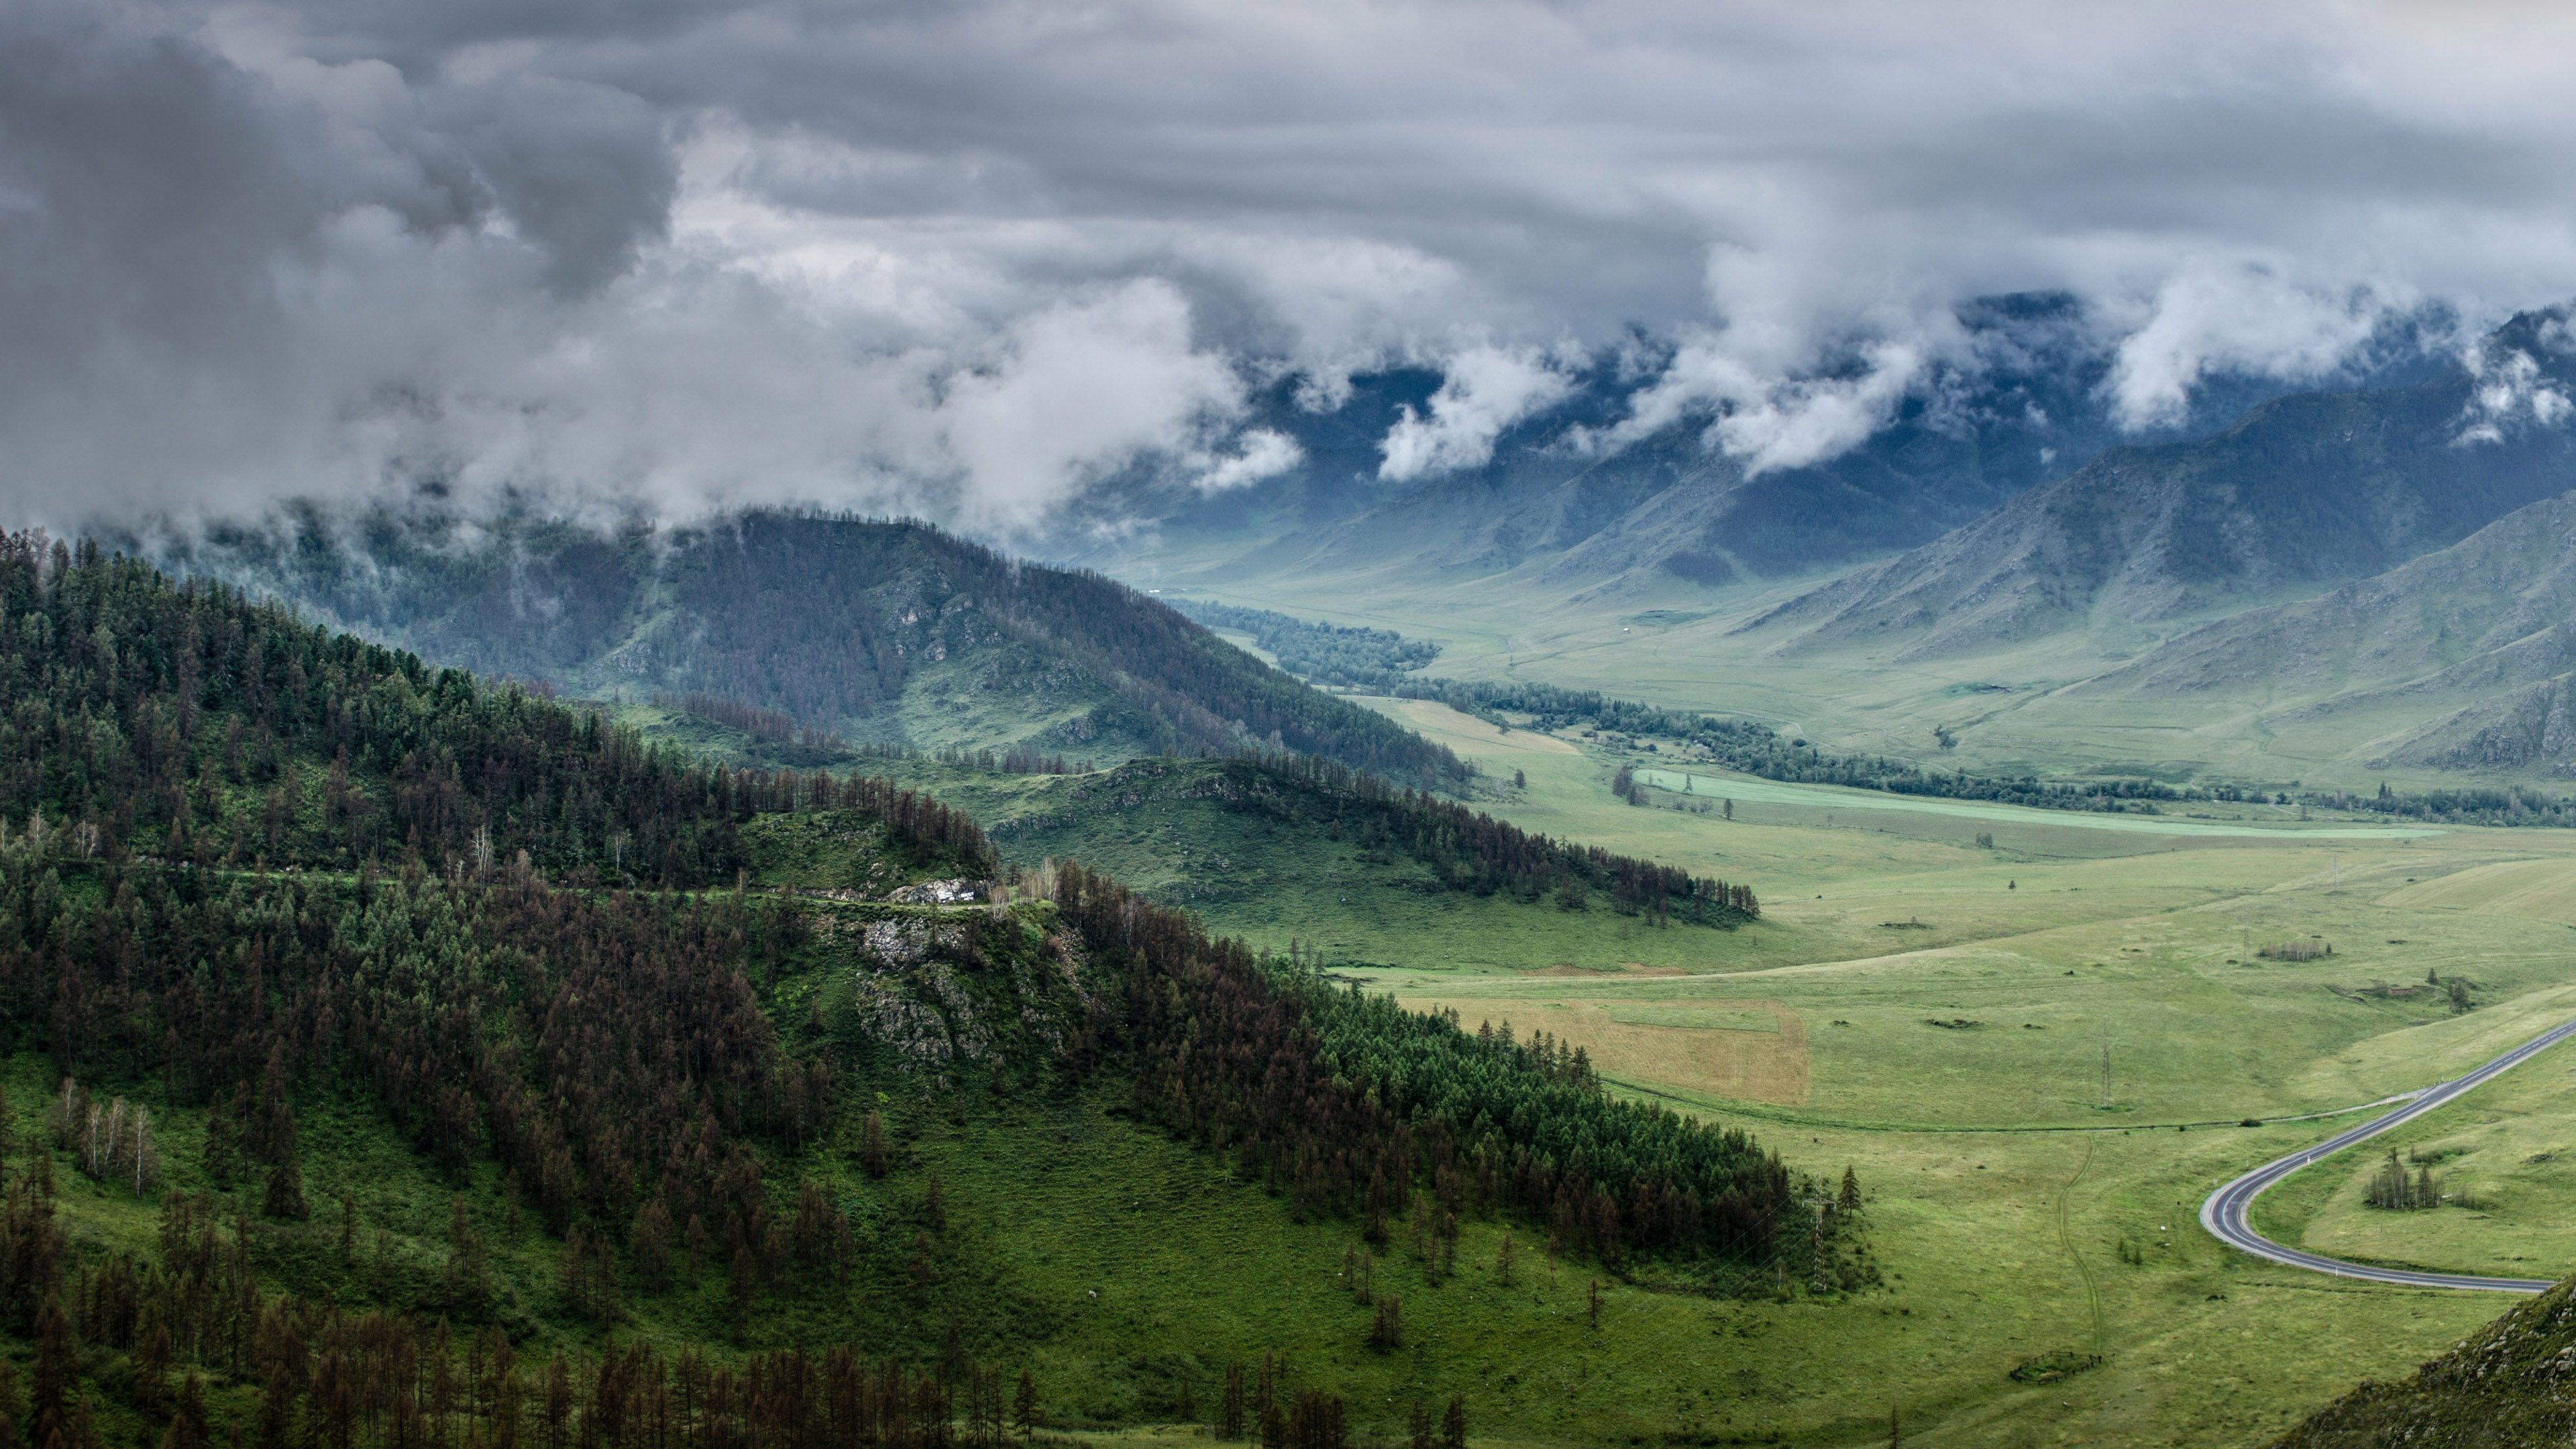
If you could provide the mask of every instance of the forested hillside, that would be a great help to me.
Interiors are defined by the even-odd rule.
[[[216,527],[165,550],[174,565],[271,594],[341,625],[480,673],[542,681],[598,698],[701,694],[780,713],[799,727],[865,741],[1026,749],[1113,761],[1139,754],[1291,748],[1418,784],[1455,788],[1466,776],[1457,759],[1380,716],[1309,688],[1249,657],[1140,593],[1098,575],[1029,565],[921,524],[752,511],[688,527],[607,534],[562,521],[502,519],[472,526],[442,515],[344,518],[308,509],[263,528]]]
[[[994,847],[969,820],[913,793],[866,778],[707,766],[573,709],[316,628],[216,586],[175,586],[143,565],[12,536],[0,548],[0,821],[0,1170],[0,1328],[30,1367],[0,1376],[5,1432],[35,1443],[936,1444],[1042,1424],[1204,1419],[1225,1436],[1336,1447],[1368,1426],[1430,1442],[1482,1395],[1473,1360],[1389,1358],[1407,1328],[1446,1322],[1461,1247],[1518,1229],[1551,1253],[1675,1286],[1759,1285],[1829,1297],[1870,1279],[1851,1210],[1744,1137],[1605,1096],[1579,1052],[1402,1012],[1257,955],[1079,865],[995,879]],[[1132,1195],[1103,1165],[1152,1161],[1217,1195],[1164,1225],[1166,1237],[1240,1197],[1225,1254],[1259,1264],[1337,1244],[1383,1263],[1382,1294],[1200,1284],[1277,1300],[1230,1337],[1083,1315],[1031,1226]],[[1511,890],[1603,864],[1415,798],[1405,807]],[[1608,884],[1695,902],[1719,887],[1665,880],[1628,886]],[[1004,1166],[1063,1159],[1063,1176],[1003,1179]],[[1193,1292],[1113,1277],[1088,1291]],[[1307,1347],[1293,1385],[1267,1349]],[[1389,810],[1405,797],[1343,784]]]

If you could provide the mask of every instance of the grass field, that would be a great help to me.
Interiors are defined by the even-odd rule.
[[[1626,1088],[1763,1133],[1796,1165],[1853,1160],[1877,1193],[1883,1248],[1913,1293],[1935,1293],[1951,1332],[1989,1347],[1981,1365],[1929,1358],[1900,1366],[1914,1444],[2253,1443],[2359,1376],[2409,1367],[2502,1308],[2495,1298],[2371,1289],[2247,1262],[2199,1233],[2195,1207],[2215,1181],[2337,1129],[2338,1122],[2218,1125],[2343,1108],[2440,1080],[2576,1011],[2567,906],[2576,900],[2576,842],[2549,832],[2340,833],[2270,826],[2252,834],[2134,831],[2125,821],[1971,805],[1966,813],[1894,809],[1862,793],[1801,787],[1736,795],[1735,817],[1623,804],[1607,792],[1613,757],[1407,703],[1387,707],[1525,786],[1491,803],[1516,822],[1753,880],[1765,898],[1764,932],[1814,953],[1776,964],[1757,946],[1714,975],[1370,973],[1408,1001],[1584,1041]],[[2477,1122],[2493,1139],[2448,1169],[2496,1201],[2490,1212],[2373,1213],[2358,1206],[2363,1160],[2299,1178],[2262,1204],[2325,1249],[2545,1277],[2574,1270],[2576,1169],[2576,1061],[2543,1061],[2416,1129],[2429,1141]],[[2002,1373],[2047,1341],[2105,1354],[2104,1365],[2032,1395]],[[2261,946],[2294,939],[2331,942],[2334,954],[2305,962],[2262,959]],[[2473,1010],[2458,1015],[2426,975],[2471,980]],[[1742,1030],[1756,1010],[1779,1029]]]
[[[2348,1108],[2447,1077],[2576,1011],[2576,839],[2542,831],[2342,832],[2351,826],[2086,816],[1988,806],[1926,811],[1874,794],[1807,787],[1734,793],[1734,818],[1665,789],[1640,808],[1609,793],[1620,754],[1407,701],[1380,705],[1482,763],[1492,789],[1475,803],[1518,824],[1754,884],[1764,918],[1731,933],[1404,888],[1400,868],[1360,866],[1314,839],[1269,838],[1186,798],[1072,799],[1085,777],[1015,777],[911,767],[1000,828],[1008,854],[1081,853],[1266,946],[1317,950],[1339,975],[1416,1004],[1583,1043],[1616,1088],[1755,1133],[1800,1173],[1860,1172],[1888,1289],[1846,1301],[1713,1302],[1615,1287],[1602,1340],[1561,1331],[1581,1267],[1496,1320],[1441,1317],[1440,1288],[1399,1287],[1458,1361],[1477,1321],[1504,1355],[1478,1382],[1480,1440],[1692,1435],[1833,1445],[1883,1444],[1893,1406],[1912,1445],[2256,1445],[2362,1377],[2400,1374],[2503,1308],[2492,1296],[2376,1289],[2243,1260],[2199,1233],[2195,1208],[2216,1182],[2358,1119],[2234,1125]],[[2487,1206],[2390,1215],[2359,1207],[2363,1157],[2304,1174],[2262,1200],[2256,1221],[2294,1242],[2436,1266],[2547,1276],[2576,1270],[2576,1061],[2544,1058],[2409,1132]],[[1327,1290],[1347,1236],[1312,1224],[1288,1258],[1238,1247],[1241,1271],[1158,1269],[1160,1236],[1125,1237],[1108,1211],[1059,1224],[995,1223],[995,1262],[1043,1262],[1231,1354],[1258,1318],[1356,1390],[1396,1404],[1408,1389],[1349,1343],[1349,1315]],[[1260,1236],[1213,1196],[1205,1235],[1184,1223],[1173,1240],[1216,1256]],[[1025,1170],[1026,1144],[956,1139],[956,1175]],[[2047,1385],[2016,1382],[2014,1367],[2054,1349],[2102,1354],[2100,1366]],[[2311,960],[2266,959],[2260,949],[2295,941],[2334,949]]]

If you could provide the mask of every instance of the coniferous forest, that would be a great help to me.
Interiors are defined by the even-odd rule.
[[[1832,1220],[1755,1141],[1606,1093],[1582,1053],[1402,1010],[1249,951],[1079,865],[1007,872],[975,823],[921,795],[862,777],[707,767],[564,704],[314,627],[220,585],[175,583],[140,562],[15,534],[0,549],[0,1046],[53,1082],[43,1109],[0,1119],[0,1330],[33,1347],[25,1376],[0,1366],[0,1443],[656,1445],[989,1443],[1049,1422],[1025,1356],[1045,1329],[941,1293],[946,1211],[935,1175],[905,1224],[861,1219],[823,1183],[832,1162],[882,1178],[903,1155],[883,1119],[901,1103],[1104,1091],[1304,1221],[1345,1223],[1367,1243],[1455,1241],[1462,1222],[1499,1221],[1573,1259],[1690,1282],[1852,1271]],[[1754,910],[1750,892],[1591,855],[1341,771],[1339,797],[1495,888],[1535,891],[1582,871],[1654,910]],[[315,1114],[355,1120],[456,1195],[443,1262],[403,1275],[369,1246],[352,1201],[305,1174],[303,1141]],[[1268,1445],[1342,1443],[1344,1406],[1265,1367],[1249,1400],[1237,1369],[1219,1418]],[[722,1282],[720,1330],[703,1341],[616,1341],[634,1307],[699,1282]],[[123,1241],[64,1230],[57,1203],[74,1173],[119,1194],[154,1225]],[[516,1262],[536,1243],[558,1268],[542,1292],[499,1268],[504,1243],[465,1206],[475,1183],[492,1183]],[[556,1318],[604,1332],[592,1350],[531,1356],[530,1333]],[[955,881],[922,905],[852,888],[859,879]],[[1456,1398],[1412,1412],[1421,1437],[1473,1410]],[[910,1303],[906,1329],[885,1329],[879,1303]],[[781,983],[813,983],[794,1014]]]

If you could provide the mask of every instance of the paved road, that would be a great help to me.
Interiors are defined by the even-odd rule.
[[[2204,1202],[2199,1216],[2203,1226],[2219,1239],[2247,1253],[2282,1264],[2345,1277],[2403,1286],[2537,1293],[2552,1287],[2554,1280],[2504,1278],[2391,1269],[2348,1262],[2279,1245],[2257,1234],[2247,1222],[2248,1209],[2259,1194],[2301,1168],[2362,1142],[2442,1106],[2532,1056],[2576,1034],[2574,1019],[2489,1061],[2464,1076],[2426,1090],[2402,1107],[2312,1147],[2271,1162],[2220,1187]]]

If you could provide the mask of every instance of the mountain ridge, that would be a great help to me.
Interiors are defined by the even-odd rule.
[[[258,525],[217,526],[150,551],[169,565],[271,593],[336,623],[485,674],[525,678],[608,700],[701,693],[784,714],[803,727],[886,744],[949,744],[1090,756],[1292,748],[1405,780],[1457,786],[1467,775],[1462,762],[1380,715],[1316,690],[1250,657],[1138,591],[1100,575],[1025,563],[922,523],[755,510],[682,527],[600,530],[546,517],[470,524],[449,516],[374,512],[347,519],[307,509]]]
[[[1716,444],[1717,407],[1694,409],[1642,437],[1610,446],[1663,358],[1595,363],[1568,375],[1559,400],[1497,430],[1485,460],[1399,482],[1380,477],[1381,442],[1393,420],[1434,407],[1435,373],[1403,369],[1357,377],[1339,408],[1313,413],[1292,379],[1273,386],[1258,399],[1252,423],[1297,440],[1305,461],[1276,479],[1212,496],[1136,480],[1111,490],[1079,523],[1121,522],[1063,553],[1132,576],[1165,560],[1222,558],[1228,568],[1265,573],[1392,564],[1483,573],[1526,568],[1548,585],[1640,591],[1667,585],[1712,587],[1743,579],[1795,577],[1919,546],[2125,443],[2205,437],[2297,385],[2287,380],[2216,371],[2201,380],[2180,416],[2136,430],[2116,417],[2108,391],[2116,358],[2074,298],[2035,292],[1986,298],[1959,308],[1960,355],[1931,363],[1869,436],[1830,456],[1790,466],[1755,468]],[[2430,343],[2435,319],[2417,318],[2390,327],[2335,375],[2356,388],[2402,386],[2439,367]],[[1859,358],[1815,378],[1821,386],[1855,379]]]

